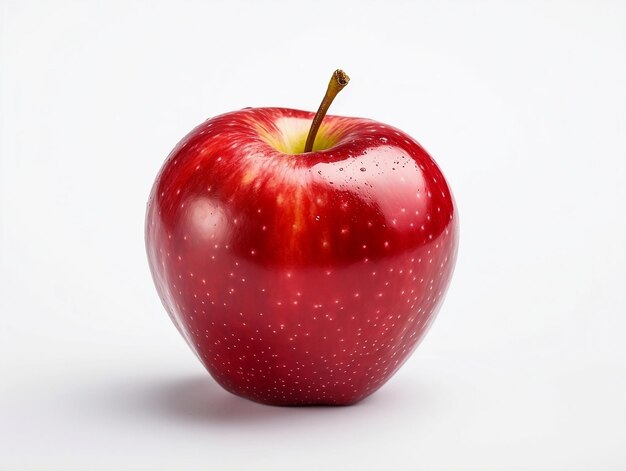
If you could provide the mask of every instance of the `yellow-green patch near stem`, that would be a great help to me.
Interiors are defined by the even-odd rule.
[[[301,132],[293,133],[289,134],[283,133],[280,135],[264,135],[266,142],[279,151],[291,155],[303,153],[308,133],[308,129]],[[316,137],[313,147],[313,152],[325,150],[334,146],[338,140],[338,136],[328,132],[325,126],[322,126]]]

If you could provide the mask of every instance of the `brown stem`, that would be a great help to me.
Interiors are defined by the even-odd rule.
[[[339,69],[337,69],[333,74],[331,78],[325,95],[312,122],[307,138],[304,150],[305,153],[312,151],[316,136],[322,121],[326,114],[331,104],[337,95],[348,83],[350,79],[346,73]]]

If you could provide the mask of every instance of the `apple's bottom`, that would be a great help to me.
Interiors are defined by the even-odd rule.
[[[324,395],[314,399],[310,397],[297,397],[294,393],[293,397],[283,398],[272,397],[272,394],[261,394],[253,395],[242,393],[226,386],[217,381],[224,390],[236,396],[264,405],[280,407],[322,407],[345,406],[355,405],[376,391],[370,391],[364,394],[356,395],[349,397],[341,397],[346,395],[342,392],[330,392]]]
[[[263,405],[279,407],[342,407],[354,405],[362,401],[366,397],[361,397],[351,400],[336,400],[325,399],[314,401],[308,400],[297,401],[299,400],[285,400],[285,401],[261,399],[240,394],[231,391],[227,391],[237,396]]]

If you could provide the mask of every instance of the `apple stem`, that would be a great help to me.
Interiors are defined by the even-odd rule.
[[[334,72],[329,82],[327,90],[323,99],[312,122],[307,138],[304,150],[305,153],[312,151],[316,136],[322,121],[326,114],[331,104],[337,95],[348,83],[350,79],[348,75],[343,71],[337,68]]]

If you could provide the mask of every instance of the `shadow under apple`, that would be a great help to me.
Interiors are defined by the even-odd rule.
[[[83,399],[88,396],[88,409],[96,409],[101,413],[142,419],[192,424],[217,425],[261,425],[279,422],[287,423],[302,420],[314,422],[339,415],[345,418],[355,415],[362,415],[363,410],[368,410],[369,418],[385,416],[390,418],[408,408],[422,410],[437,407],[437,396],[429,385],[420,383],[411,386],[419,386],[417,390],[396,385],[389,384],[371,396],[356,404],[349,406],[272,406],[256,403],[236,396],[224,390],[207,374],[173,378],[137,377],[114,382],[83,395]]]

